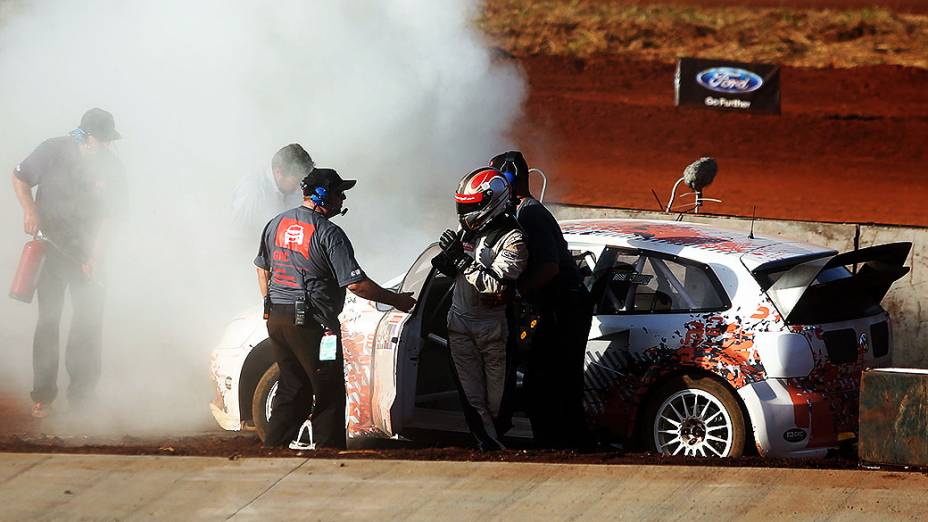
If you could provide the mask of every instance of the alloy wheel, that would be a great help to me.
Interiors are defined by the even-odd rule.
[[[689,388],[672,393],[659,407],[654,421],[653,434],[656,448],[663,454],[708,457],[727,457],[731,453],[733,437],[733,428],[731,416],[726,408],[719,399],[703,390]]]
[[[271,416],[272,410],[273,400],[278,390],[279,381],[275,381],[268,393],[267,398],[265,404],[265,419],[269,422]]]

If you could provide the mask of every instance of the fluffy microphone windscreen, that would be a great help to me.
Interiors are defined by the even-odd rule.
[[[684,181],[693,191],[700,191],[704,188],[712,183],[717,172],[717,163],[712,157],[704,157],[697,160],[686,167],[683,174]]]

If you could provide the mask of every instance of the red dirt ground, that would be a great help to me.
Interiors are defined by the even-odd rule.
[[[720,173],[705,195],[722,199],[725,203],[707,209],[713,213],[750,216],[756,204],[758,217],[841,222],[846,221],[928,226],[928,212],[922,210],[928,196],[928,70],[888,66],[841,69],[782,69],[782,114],[777,116],[730,113],[674,106],[674,64],[629,61],[606,57],[583,60],[549,57],[521,58],[531,90],[516,138],[523,145],[530,163],[546,169],[552,182],[550,200],[581,205],[652,209],[658,207],[650,190],[655,189],[665,204],[672,186],[688,163],[706,154],[717,158]]]
[[[541,450],[518,446],[519,441],[514,441],[514,447],[501,452],[481,453],[469,448],[469,437],[457,436],[435,439],[434,434],[429,434],[429,445],[384,440],[370,449],[341,451],[328,449],[311,452],[296,453],[288,449],[265,449],[254,433],[223,432],[217,428],[215,432],[181,436],[136,437],[124,436],[46,435],[42,430],[53,418],[41,421],[30,417],[28,397],[0,394],[0,452],[188,456],[217,456],[231,459],[255,457],[281,457],[393,459],[412,460],[526,462],[545,462],[583,464],[711,465],[722,466],[781,467],[827,469],[857,469],[858,461],[835,454],[824,459],[768,459],[752,456],[721,460],[663,456],[647,453],[629,453],[613,450],[600,450],[592,452]],[[54,415],[66,414],[58,411]]]

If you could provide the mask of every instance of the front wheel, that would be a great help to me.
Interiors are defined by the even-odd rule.
[[[276,363],[267,369],[259,381],[254,392],[252,403],[252,417],[256,431],[261,441],[264,442],[268,427],[269,420],[271,416],[273,400],[277,392],[279,380],[279,369]]]
[[[679,455],[703,457],[736,457],[743,455],[746,437],[745,419],[738,400],[730,390],[720,383],[708,377],[681,376],[661,387],[647,409],[645,437],[651,449],[666,455]]]

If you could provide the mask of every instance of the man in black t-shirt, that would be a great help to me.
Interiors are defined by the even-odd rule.
[[[583,407],[584,375],[584,361],[587,341],[592,320],[592,302],[558,224],[550,212],[530,194],[527,163],[520,151],[510,151],[491,158],[490,165],[511,177],[516,208],[516,218],[523,231],[529,252],[528,266],[519,281],[519,294],[542,318],[533,336],[526,363],[524,386],[528,412],[536,443],[543,447],[590,447],[594,443],[586,424]]]
[[[402,311],[409,311],[415,303],[410,293],[396,293],[382,288],[367,277],[355,259],[353,247],[345,232],[329,219],[341,214],[344,192],[355,185],[356,180],[344,180],[332,169],[316,168],[302,180],[304,204],[280,214],[270,221],[264,230],[255,263],[261,292],[269,306],[267,326],[274,357],[280,371],[279,383],[264,444],[269,447],[282,446],[289,442],[292,449],[311,449],[318,447],[345,448],[345,389],[340,325],[337,317],[343,307],[347,289],[362,298],[391,305]],[[308,416],[310,429],[304,439],[301,427]],[[300,309],[305,309],[303,320],[299,321]]]
[[[33,237],[41,232],[50,244],[37,286],[38,318],[33,347],[34,364],[33,415],[41,418],[48,414],[48,406],[56,398],[59,357],[59,328],[65,292],[70,289],[74,311],[66,353],[66,365],[70,378],[68,393],[72,408],[90,399],[100,375],[103,298],[101,264],[109,234],[109,223],[121,214],[126,199],[126,183],[122,165],[108,147],[108,143],[121,137],[115,129],[113,115],[95,107],[85,113],[78,128],[67,135],[46,140],[15,168],[12,179],[14,190],[24,212],[24,231]]]

